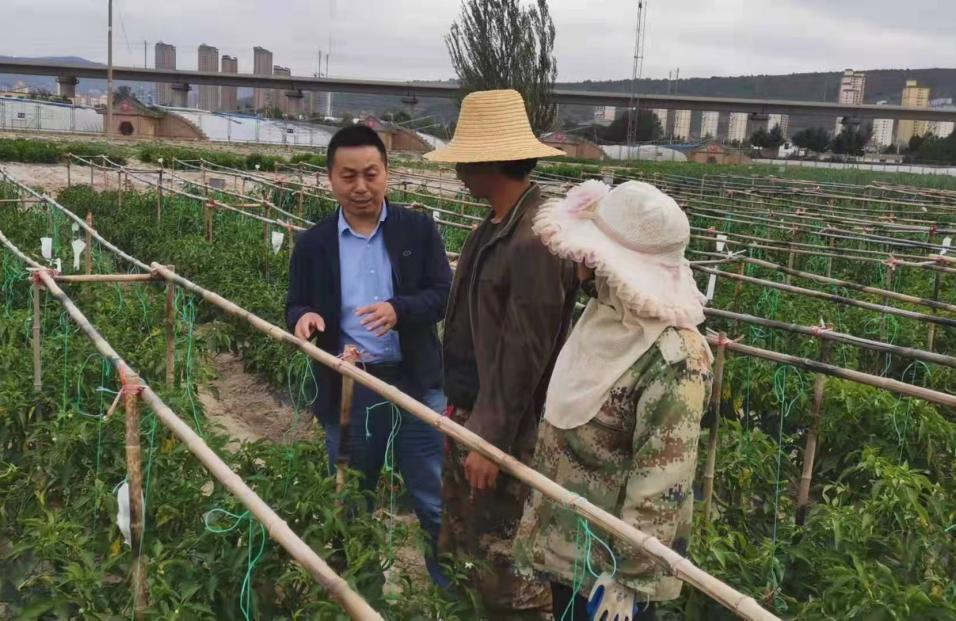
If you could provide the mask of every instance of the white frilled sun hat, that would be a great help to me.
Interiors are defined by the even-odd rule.
[[[475,91],[463,99],[454,135],[448,145],[425,154],[424,159],[436,162],[455,163],[499,162],[560,156],[566,155],[563,151],[548,146],[539,141],[532,131],[522,96],[514,89]]]
[[[694,328],[704,320],[703,310],[706,300],[697,287],[689,264],[684,255],[690,236],[690,226],[685,214],[673,199],[652,185],[631,180],[612,189],[601,181],[589,180],[571,189],[565,198],[548,201],[539,209],[534,221],[534,230],[552,253],[576,262],[583,262],[607,282],[625,308],[625,317],[629,314],[636,318],[657,320],[676,327]]]

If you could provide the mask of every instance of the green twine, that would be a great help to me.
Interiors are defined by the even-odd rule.
[[[65,412],[67,409],[69,377],[69,321],[65,311],[60,313],[59,325],[62,330],[63,336],[63,384],[61,404],[61,412]]]
[[[9,317],[14,303],[15,287],[23,280],[27,273],[20,264],[10,261],[3,262],[3,271],[4,279],[2,285],[0,285],[0,291],[2,294],[4,309],[3,311],[4,317]],[[30,287],[31,291],[34,288]]]
[[[186,393],[190,406],[196,430],[200,436],[205,437],[199,417],[194,395],[194,387],[192,374],[193,368],[194,328],[196,317],[196,310],[192,296],[186,296],[186,302],[181,305],[181,296],[177,287],[177,293],[175,304],[179,310],[182,321],[187,324],[185,372]]]
[[[773,392],[778,401],[780,418],[778,427],[777,452],[777,460],[775,478],[774,505],[774,517],[772,531],[771,553],[769,563],[772,584],[775,590],[779,588],[779,581],[774,568],[775,555],[777,546],[779,518],[779,508],[781,484],[781,476],[783,452],[783,433],[784,423],[803,391],[803,382],[802,377],[798,372],[797,377],[800,385],[793,397],[788,403],[786,399],[787,381],[787,372],[791,367],[786,364],[777,369],[774,375]]]
[[[397,498],[395,493],[396,481],[395,456],[395,443],[401,427],[402,415],[398,407],[388,401],[384,401],[366,408],[365,421],[365,428],[366,438],[371,438],[369,427],[369,420],[372,411],[383,406],[390,408],[391,422],[391,428],[386,443],[384,463],[383,467],[388,476],[388,513],[390,524],[386,536],[386,554],[385,567],[390,566],[394,558],[393,536],[394,532],[394,521],[397,514]]]
[[[99,413],[97,424],[97,441],[95,463],[94,488],[96,490],[101,470],[102,440],[103,424],[106,413],[104,399],[104,395],[105,389],[97,389],[98,397],[98,409]],[[106,382],[113,365],[109,359],[104,357],[101,364],[101,375],[100,386],[102,387]],[[93,504],[93,515],[92,519],[93,525],[92,532],[96,532],[96,526],[98,503],[99,498],[95,498]]]
[[[250,512],[246,511],[241,514],[235,514],[221,508],[214,508],[206,513],[203,518],[206,531],[216,534],[225,534],[236,530],[244,520],[248,523],[247,542],[247,566],[240,593],[240,609],[245,620],[251,621],[252,597],[252,578],[254,570],[264,553],[266,540],[265,529],[261,524],[252,518]],[[223,515],[233,520],[232,524],[225,528],[219,528],[211,525],[211,518],[217,515]],[[254,527],[258,526],[259,532],[259,548],[254,554],[255,544],[255,534]]]
[[[611,578],[616,576],[618,569],[616,557],[608,544],[591,530],[590,525],[584,518],[578,517],[575,538],[575,544],[577,552],[573,566],[573,583],[572,590],[575,594],[579,592],[588,574],[595,578],[599,578],[600,574],[596,572],[591,562],[593,542],[597,541],[607,552],[611,560],[612,565]],[[574,615],[574,607],[576,598],[572,597],[562,614],[561,621],[566,621],[569,614]]]
[[[287,371],[287,386],[288,394],[293,406],[294,421],[292,427],[284,433],[283,442],[287,458],[287,465],[283,493],[283,501],[285,501],[292,476],[295,454],[295,439],[292,435],[293,431],[299,428],[301,408],[310,407],[318,397],[318,386],[310,359],[300,351],[293,356]],[[297,366],[302,367],[298,375],[299,379],[297,389],[293,389],[293,375]],[[308,382],[311,378],[311,392],[308,391]]]

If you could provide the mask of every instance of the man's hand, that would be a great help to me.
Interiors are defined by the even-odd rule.
[[[486,458],[478,452],[473,450],[469,454],[464,463],[464,470],[466,478],[471,486],[475,489],[480,491],[495,487],[497,478],[499,473],[499,467],[492,461]]]
[[[309,312],[302,315],[295,326],[294,333],[295,336],[304,340],[310,340],[316,332],[325,332],[325,320],[317,313]]]
[[[388,333],[397,324],[397,316],[394,308],[389,302],[381,302],[361,307],[356,310],[356,315],[362,318],[361,322],[364,327],[377,336],[381,337]]]

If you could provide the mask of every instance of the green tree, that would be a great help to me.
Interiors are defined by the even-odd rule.
[[[518,0],[463,0],[459,20],[454,22],[445,40],[452,63],[464,92],[509,88],[517,90],[523,96],[533,132],[539,134],[552,128],[556,118],[556,105],[551,98],[557,74],[557,66],[553,51],[555,31],[546,0],[536,0],[534,6],[522,8]]]
[[[792,138],[793,145],[817,152],[823,152],[827,150],[830,142],[830,136],[828,131],[822,127],[810,127],[802,130],[794,134]]]
[[[856,155],[863,155],[865,147],[872,137],[872,126],[868,124],[860,126],[845,124],[842,130],[833,140],[831,144],[831,149],[835,154]]]
[[[638,109],[636,141],[643,142],[657,140],[663,136],[664,131],[657,117],[650,110]],[[627,141],[627,114],[618,117],[606,127],[596,127],[596,134],[601,140],[611,143],[623,143]]]
[[[761,148],[776,148],[783,144],[785,141],[781,128],[777,125],[769,132],[763,127],[759,128],[751,135],[750,142],[753,146]]]

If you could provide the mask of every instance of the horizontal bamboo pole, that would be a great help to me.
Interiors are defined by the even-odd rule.
[[[57,274],[53,277],[57,282],[74,283],[111,283],[134,282],[145,282],[149,281],[162,280],[154,275],[149,273],[145,274],[101,274],[79,275],[69,275]]]
[[[777,289],[791,293],[827,301],[833,303],[856,307],[915,320],[928,323],[934,323],[951,327],[956,327],[956,319],[947,318],[910,311],[889,306],[860,301],[819,291],[747,276],[730,272],[725,272],[697,265],[691,264],[692,269],[705,273],[771,288]]]
[[[672,575],[702,591],[725,607],[746,619],[770,620],[779,618],[762,608],[753,598],[743,594],[705,572],[658,540],[593,504],[579,495],[566,490],[553,481],[487,442],[479,436],[435,412],[398,389],[270,323],[217,294],[201,287],[154,262],[151,266],[154,271],[181,287],[194,293],[228,313],[249,322],[252,326],[277,340],[293,345],[310,357],[340,374],[351,377],[392,403],[426,422],[454,440],[479,452],[499,465],[503,470],[621,540],[650,557]]]
[[[715,308],[704,308],[704,314],[709,317],[718,317],[744,323],[788,331],[826,340],[843,343],[874,351],[896,355],[904,358],[942,365],[952,368],[956,368],[956,357],[919,349],[900,346],[843,333],[811,326],[805,326],[738,313]]]
[[[924,400],[932,403],[949,407],[956,407],[956,396],[894,380],[857,371],[837,367],[817,361],[745,345],[729,341],[726,345],[727,350],[778,363],[788,365],[854,382],[871,386],[901,395]],[[712,345],[717,345],[719,341],[718,337],[709,335],[707,339]]]
[[[903,302],[956,313],[956,305],[949,304],[928,298],[924,298],[881,288],[864,285],[857,283],[794,269],[763,260],[749,257],[738,257],[737,260],[764,268],[773,271],[810,280],[824,284],[842,287],[848,289],[881,296]],[[712,256],[725,256],[721,253],[701,252],[701,254]]]
[[[364,621],[381,620],[381,616],[339,576],[300,538],[287,525],[214,451],[144,383],[140,383],[142,400],[152,409],[163,424],[195,455],[208,471],[232,493],[266,529],[270,537],[278,543],[319,582],[353,619]],[[99,333],[46,271],[38,271],[39,277],[52,296],[56,298],[98,351],[111,361],[122,377],[139,376]]]

